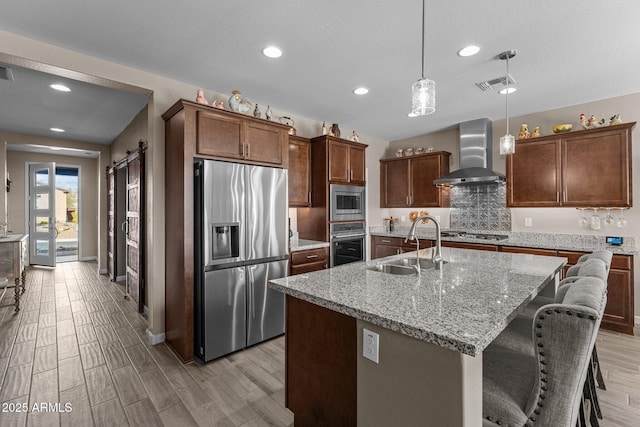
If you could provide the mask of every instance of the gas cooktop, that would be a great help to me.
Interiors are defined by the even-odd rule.
[[[499,241],[508,239],[508,235],[486,233],[482,233],[469,231],[456,231],[450,230],[448,231],[443,231],[441,234],[442,237],[451,237],[464,238],[475,239],[488,240]]]

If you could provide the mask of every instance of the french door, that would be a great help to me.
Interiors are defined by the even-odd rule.
[[[57,231],[55,226],[56,222],[55,213],[55,162],[48,163],[29,164],[29,243],[30,253],[29,260],[30,264],[55,267],[56,263],[56,255],[55,248]]]

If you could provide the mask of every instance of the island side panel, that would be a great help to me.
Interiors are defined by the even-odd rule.
[[[290,296],[286,296],[286,405],[294,414],[295,425],[308,426],[321,426],[356,425],[357,359],[357,342],[356,319]]]
[[[413,425],[423,425],[467,427],[482,425],[482,353],[474,357],[450,350],[388,330],[364,321],[357,320],[358,348],[357,369],[358,374],[357,401],[358,426]],[[363,327],[379,335],[379,364],[362,357],[362,331]]]

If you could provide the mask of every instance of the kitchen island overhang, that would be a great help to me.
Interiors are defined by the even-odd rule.
[[[297,379],[295,369],[321,369],[317,374],[325,377],[332,374],[331,365],[321,366],[322,360],[311,362],[297,359],[299,348],[318,346],[317,351],[320,355],[337,342],[346,343],[344,353],[356,369],[357,425],[382,425],[386,422],[416,422],[428,419],[435,425],[480,425],[482,417],[482,352],[528,302],[550,283],[552,292],[557,284],[560,270],[568,261],[564,258],[444,248],[443,255],[447,263],[442,270],[426,270],[419,276],[398,276],[372,271],[367,268],[396,258],[407,258],[407,254],[364,263],[351,264],[332,269],[271,281],[269,286],[287,294],[287,403],[299,422],[299,416],[307,422],[318,416],[312,397],[305,388],[296,390],[289,377]],[[308,310],[328,310],[323,316],[329,319],[333,313],[353,320],[344,331],[325,331],[323,340],[317,341],[312,331],[323,331],[323,322],[316,320],[306,324],[308,335],[301,332]],[[380,363],[376,364],[362,357],[362,331],[364,327],[380,334]],[[298,398],[292,407],[289,396],[305,394],[309,408]],[[421,257],[430,257],[431,249],[421,251]],[[319,418],[318,423],[333,421]],[[289,334],[289,323],[295,326]]]

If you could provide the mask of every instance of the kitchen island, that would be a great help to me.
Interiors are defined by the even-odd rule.
[[[322,271],[270,281],[269,286],[287,294],[287,367],[286,405],[294,412],[297,425],[402,425],[479,426],[482,420],[482,352],[528,302],[550,283],[556,284],[566,258],[443,248],[444,265],[442,270],[425,270],[419,275],[394,275],[370,270],[378,264],[416,256],[407,254],[367,262],[350,264]],[[379,335],[379,364],[363,358],[363,328]],[[430,258],[431,248],[420,252],[421,257]]]

